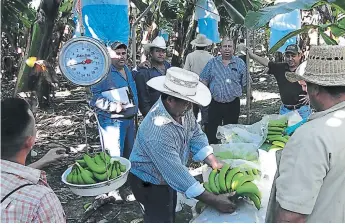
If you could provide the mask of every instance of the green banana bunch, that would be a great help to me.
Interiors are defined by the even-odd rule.
[[[106,152],[101,152],[96,154],[92,158],[89,154],[84,154],[82,159],[76,160],[76,162],[73,166],[71,172],[67,175],[66,179],[68,183],[79,184],[94,184],[94,183],[106,181],[117,178],[124,172],[127,170],[127,167],[119,161],[112,161],[110,156]]]
[[[256,185],[252,182],[255,178],[256,175],[259,175],[259,171],[256,169],[249,169],[242,172],[239,167],[236,167],[231,169],[229,164],[225,164],[220,170],[215,169],[211,171],[210,176],[209,174],[208,182],[204,182],[203,185],[207,192],[215,194],[220,194],[235,191],[238,196],[244,197],[248,197],[254,204],[257,209],[260,209],[261,203],[261,194],[259,190]]]

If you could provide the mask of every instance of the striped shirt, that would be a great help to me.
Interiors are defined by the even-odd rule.
[[[246,66],[242,59],[236,56],[232,57],[229,64],[225,66],[222,61],[222,56],[219,56],[212,59],[208,62],[203,70],[200,75],[200,79],[204,82],[209,86],[212,97],[215,101],[222,103],[226,103],[231,102],[236,98],[242,96],[242,87],[246,86],[247,82],[247,71]]]
[[[45,172],[26,166],[16,163],[4,160],[1,160],[1,199],[2,199],[13,190],[22,185],[27,184],[34,184],[32,185],[26,186],[14,192],[1,203],[1,223],[7,223],[41,222],[48,223],[63,223],[67,221],[61,203],[53,191],[47,183]]]
[[[131,172],[144,181],[157,185],[168,185],[177,191],[185,194],[187,198],[193,198],[198,196],[204,192],[204,188],[189,172],[186,165],[191,151],[193,155],[193,160],[198,161],[203,161],[209,155],[213,153],[213,149],[209,146],[207,137],[202,131],[195,118],[191,109],[183,118],[182,125],[174,120],[165,108],[161,99],[159,99],[149,112],[139,127],[137,135],[130,158],[132,165]]]

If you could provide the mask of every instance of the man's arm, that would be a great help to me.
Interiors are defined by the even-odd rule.
[[[193,135],[190,141],[190,145],[193,156],[193,160],[196,161],[203,161],[207,164],[214,169],[217,169],[221,168],[223,164],[217,160],[213,153],[213,148],[209,145],[207,137],[205,133],[201,130],[200,126],[197,122],[195,118],[194,121],[194,127],[192,127],[193,133]],[[192,116],[194,115],[189,115]]]
[[[200,75],[200,81],[207,86],[208,86],[211,80],[211,77],[212,59],[208,61],[208,62],[202,71]]]
[[[305,223],[306,221],[306,215],[293,212],[289,211],[284,209],[279,206],[276,212],[276,218],[275,222],[278,223]]]
[[[234,211],[236,207],[234,203],[228,198],[228,195],[215,195],[205,191],[204,187],[190,174],[187,167],[183,165],[176,148],[171,140],[170,141],[163,137],[161,140],[148,141],[146,144],[147,148],[146,152],[151,159],[155,166],[163,177],[167,184],[175,190],[181,192],[185,194],[187,198],[196,198],[214,207],[222,212],[226,212],[230,213]]]
[[[188,54],[186,58],[185,64],[184,65],[184,69],[190,71],[191,71],[190,58],[190,54]]]
[[[66,152],[66,149],[60,148],[56,148],[49,150],[41,159],[35,162],[28,165],[30,167],[37,169],[42,169],[51,163],[63,158],[68,157],[68,154],[64,153]]]
[[[151,108],[149,94],[149,90],[146,82],[148,81],[148,70],[146,69],[140,69],[137,74],[135,79],[138,95],[139,110],[140,110],[144,117],[148,113]]]
[[[302,220],[301,214],[306,216],[312,213],[321,188],[324,180],[330,168],[329,160],[326,145],[321,134],[326,135],[307,123],[305,125],[300,127],[292,136],[282,152],[279,168],[279,176],[276,181],[276,200],[277,202],[283,210],[280,209],[278,215],[281,217],[275,216],[278,221],[284,219],[289,216],[297,220]],[[291,180],[293,180],[293,184],[291,184]]]
[[[268,67],[269,60],[267,58],[261,57],[255,54],[254,54],[252,50],[248,49],[247,51],[250,57],[251,58],[259,63],[264,66]]]

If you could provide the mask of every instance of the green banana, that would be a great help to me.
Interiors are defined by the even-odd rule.
[[[82,171],[78,170],[77,178],[79,186],[80,185],[84,185],[85,183],[83,179],[82,180],[81,172]]]
[[[254,174],[252,170],[253,169],[250,169],[246,171],[248,175],[253,176],[254,176]]]
[[[111,179],[113,179],[117,177],[119,175],[121,175],[117,173],[116,164],[114,163],[112,164],[111,165]]]
[[[240,168],[238,167],[236,167],[232,169],[227,173],[225,181],[226,181],[226,187],[229,192],[231,189],[231,182],[235,174],[238,174],[236,173],[240,172]]]
[[[219,175],[218,172],[215,178],[215,184],[219,192],[219,193],[223,193],[222,192],[219,186]]]
[[[85,172],[88,173],[91,178],[95,177],[94,176],[92,172],[84,168]]]
[[[74,183],[72,182],[73,180],[73,174],[75,170],[74,171],[74,167],[73,167],[70,173],[67,175],[66,179],[68,183]]]
[[[267,138],[265,139],[269,140],[276,137],[282,137],[282,135],[280,134],[278,135],[267,135]]]
[[[87,168],[87,165],[83,159],[79,159],[81,160],[77,160],[74,162],[78,162],[81,166],[85,168],[86,166]]]
[[[118,175],[120,176],[121,174],[120,165],[119,161],[117,164],[116,162],[116,170]]]
[[[273,145],[268,149],[271,150],[279,150],[284,149],[282,147],[274,145]]]
[[[259,174],[257,169],[252,169],[252,171],[254,175],[258,175]]]
[[[94,173],[94,177],[98,180],[100,181],[104,181],[107,180],[107,172],[106,172],[102,174]]]
[[[95,184],[96,182],[92,177],[91,178],[87,172],[85,172],[85,169],[81,167],[77,162],[76,164],[78,167],[80,171],[80,175],[82,179],[85,184]]]
[[[204,182],[203,185],[206,190],[211,193],[212,193],[212,191],[210,187],[208,182]]]
[[[267,138],[269,141],[274,142],[272,141],[277,141],[284,142],[284,143],[288,142],[288,139],[284,138],[286,137],[280,136],[278,137],[273,137]]]
[[[219,178],[219,186],[222,192],[227,192],[226,184],[225,179],[226,172],[227,172],[230,167],[230,165],[228,164],[224,164],[221,170],[220,169]]]
[[[104,152],[100,152],[99,154],[102,159],[106,164],[110,164],[111,158],[108,154]]]
[[[212,170],[209,176],[209,183],[208,181],[211,191],[214,193],[219,194],[219,192],[218,188],[217,188],[215,183],[215,179],[217,172],[217,170],[215,169],[213,170]]]
[[[285,143],[283,142],[278,141],[274,141],[273,140],[272,145],[280,146],[278,147],[284,148],[285,147]]]
[[[278,135],[282,136],[282,132],[272,131],[268,131],[268,135]]]
[[[85,154],[84,155],[84,160],[89,168],[94,172],[102,174],[103,173],[106,171],[106,167],[105,166],[101,166],[97,165],[94,161],[89,155]]]
[[[240,172],[236,174],[233,178],[231,182],[231,189],[234,191],[235,188],[236,190],[239,182],[239,180],[243,175],[244,177],[244,174]]]
[[[257,209],[260,210],[261,206],[261,201],[255,194],[251,193],[246,193],[242,195],[245,196],[249,198],[254,204]]]
[[[238,179],[237,185],[236,183],[233,189],[235,192],[238,187],[243,185],[244,183],[253,181],[254,179],[255,178],[251,175],[245,175],[241,177]]]
[[[282,136],[288,140],[290,139],[290,136],[286,135]]]
[[[120,170],[121,172],[125,172],[126,170],[126,166],[120,163]]]
[[[95,162],[98,166],[106,166],[105,162],[103,160],[100,155],[101,154],[97,154],[94,158]]]
[[[72,175],[72,183],[74,184],[78,184],[78,173],[76,169],[75,169]]]
[[[284,128],[280,127],[270,126],[268,127],[268,131],[276,131],[280,132],[284,131]]]
[[[236,191],[237,194],[242,195],[246,193],[250,193],[255,194],[260,200],[261,198],[261,193],[258,188],[254,183],[250,182],[247,182],[245,183],[241,186],[238,187]]]

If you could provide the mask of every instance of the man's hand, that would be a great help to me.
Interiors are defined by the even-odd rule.
[[[60,159],[64,158],[68,156],[68,154],[66,154],[66,149],[62,148],[55,148],[50,150],[40,159],[43,161],[48,164],[51,163],[55,162]]]
[[[50,164],[51,163],[55,162],[60,159],[64,158],[68,156],[68,154],[66,154],[66,149],[62,148],[56,148],[49,150],[41,159],[29,165],[29,167],[31,167],[37,169],[41,169]]]
[[[213,155],[215,154],[211,154],[203,161],[206,163],[211,167],[213,168],[211,169],[221,169],[223,167],[223,163],[217,160],[217,158]]]
[[[252,56],[254,54],[252,49],[247,47],[246,50],[247,48],[247,54],[248,52],[249,56]]]
[[[110,112],[121,113],[119,112],[123,111],[127,109],[123,106],[127,105],[123,103],[114,102],[110,102],[109,106],[109,110]]]
[[[233,193],[227,194],[221,194],[216,196],[216,201],[214,207],[215,208],[219,211],[223,213],[233,213],[236,209],[236,205],[232,200],[231,198],[234,196],[234,191]]]
[[[151,67],[151,63],[149,61],[145,61],[141,63],[138,65],[138,68],[147,68],[147,69]]]

